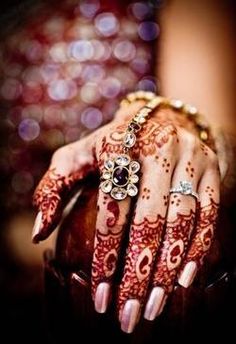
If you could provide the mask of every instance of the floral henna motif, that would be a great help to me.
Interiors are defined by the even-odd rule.
[[[112,231],[110,228],[106,234],[105,234],[98,230],[97,229],[95,241],[93,260],[92,267],[92,294],[94,298],[97,286],[101,282],[107,282],[111,280],[114,274],[116,268],[119,252],[121,240],[122,240],[123,228],[116,232]]]
[[[211,198],[211,203],[206,206],[201,208],[199,212],[199,217],[198,219],[196,233],[193,239],[193,242],[189,250],[187,258],[185,264],[190,261],[195,261],[198,267],[199,268],[203,264],[203,260],[207,253],[211,245],[213,237],[214,237],[214,233],[216,226],[218,214],[219,204],[212,199]]]
[[[33,203],[36,206],[42,211],[43,217],[42,222],[43,220],[43,226],[46,228],[49,222],[50,224],[55,215],[55,212],[58,207],[59,203],[61,199],[60,196],[60,192],[63,187],[65,182],[64,177],[59,175],[55,173],[55,169],[51,169],[46,172],[36,189],[34,196]]]
[[[44,239],[54,229],[57,224],[61,214],[62,208],[61,200],[62,194],[65,190],[69,191],[75,182],[83,178],[92,168],[90,165],[85,167],[79,171],[69,175],[65,177],[55,172],[55,168],[47,171],[41,180],[35,191],[33,199],[33,203],[42,213],[42,221],[41,230],[38,236],[35,240],[36,241],[39,239]]]
[[[162,147],[168,142],[171,136],[177,135],[176,128],[171,124],[162,124],[149,120],[143,127],[141,131],[140,137],[138,136],[136,143],[132,150],[134,157],[138,158],[141,155],[147,156],[150,155],[155,155],[159,150]],[[100,159],[104,153],[111,154],[120,154],[122,151],[122,145],[121,145],[126,127],[127,126],[123,125],[117,128],[113,131],[108,140],[104,137],[102,141],[101,149],[99,155]],[[101,161],[101,159],[98,160]]]
[[[177,213],[177,218],[173,221],[168,221],[166,227],[166,231],[160,254],[157,261],[154,274],[153,281],[153,286],[162,286],[167,293],[171,292],[178,268],[186,251],[191,233],[194,226],[195,220],[195,213],[192,209],[188,215]]]
[[[107,209],[109,213],[106,223],[108,227],[114,227],[116,224],[119,217],[120,211],[119,207],[118,202],[114,201],[109,201],[107,205]]]
[[[154,155],[158,152],[160,148],[164,146],[169,140],[171,136],[173,136],[177,135],[177,133],[176,129],[172,124],[168,124],[164,125],[158,124],[150,120],[143,128],[141,138],[137,140],[136,149],[136,151],[134,148],[134,154],[137,155],[141,154],[145,156]]]
[[[126,261],[123,276],[124,276],[119,289],[118,309],[120,312],[124,304],[127,299],[138,299],[142,305],[146,294],[149,281],[149,275],[152,270],[152,268],[156,255],[160,241],[165,221],[164,217],[157,215],[156,220],[152,221],[149,220],[145,217],[143,221],[139,223],[132,223],[129,244],[127,252]]]

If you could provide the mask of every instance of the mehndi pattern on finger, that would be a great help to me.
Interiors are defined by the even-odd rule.
[[[175,220],[171,221],[167,221],[166,228],[166,232],[163,241],[161,249],[156,263],[155,270],[152,282],[153,286],[160,286],[164,288],[167,293],[171,292],[173,288],[174,283],[177,273],[179,267],[186,252],[188,246],[191,233],[194,227],[195,219],[195,211],[191,210],[188,214],[177,213]]]
[[[44,239],[49,235],[58,223],[61,215],[62,209],[62,197],[65,190],[69,191],[75,183],[83,178],[91,171],[93,171],[94,165],[86,164],[83,168],[67,176],[64,176],[57,173],[55,168],[50,168],[45,174],[39,183],[35,191],[33,199],[33,204],[42,215],[41,220],[40,233],[37,233],[37,237],[33,237],[34,242]]]
[[[133,222],[131,226],[129,244],[126,257],[126,263],[123,274],[123,279],[119,288],[118,309],[121,310],[126,300],[131,299],[135,299],[139,300],[141,304],[144,302],[144,298],[146,294],[149,281],[149,275],[154,263],[162,233],[163,227],[165,222],[165,218],[158,214],[155,219],[150,219],[146,217],[140,222]]]
[[[195,237],[191,246],[189,250],[186,262],[193,261],[196,263],[198,268],[202,265],[205,257],[211,246],[217,222],[219,206],[220,205],[211,198],[211,200],[209,204],[205,206],[200,208],[199,213],[199,218],[197,224],[196,230]]]

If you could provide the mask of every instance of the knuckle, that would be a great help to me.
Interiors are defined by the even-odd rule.
[[[58,149],[53,153],[52,158],[51,160],[54,161],[61,158],[61,157],[65,155],[66,151],[66,147],[64,146],[65,147],[61,147]]]
[[[176,145],[178,141],[177,131],[175,126],[171,124],[165,127],[164,127],[160,133],[157,138],[157,145],[161,148],[163,152],[169,153],[173,153],[176,149]]]
[[[209,159],[209,163],[208,163],[211,168],[214,169],[218,169],[219,163],[217,155],[211,150],[210,149],[208,155]]]
[[[190,156],[195,156],[198,152],[200,147],[200,143],[198,138],[193,135],[192,133],[185,131],[184,130],[181,136],[181,140],[183,148],[189,152]]]

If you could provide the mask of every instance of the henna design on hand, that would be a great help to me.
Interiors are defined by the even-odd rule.
[[[94,298],[97,287],[100,282],[109,282],[112,278],[114,274],[116,268],[120,247],[121,239],[122,241],[123,227],[118,232],[109,228],[107,233],[102,233],[98,228],[96,235],[95,240],[93,260],[92,267],[92,294]]]
[[[35,191],[33,199],[33,205],[42,212],[42,222],[40,231],[37,236],[33,238],[34,242],[45,239],[53,230],[57,225],[61,215],[63,205],[62,200],[65,192],[71,189],[75,182],[81,179],[94,169],[94,165],[85,165],[82,169],[67,176],[63,176],[55,172],[55,168],[49,169],[45,174],[38,185]]]
[[[114,201],[109,201],[107,205],[107,209],[109,213],[108,212],[108,217],[106,223],[108,227],[114,227],[116,224],[120,214],[120,210],[119,207],[118,202]]]
[[[36,189],[33,200],[33,204],[40,210],[42,211],[42,227],[45,229],[57,219],[60,214],[61,210],[61,198],[60,194],[65,185],[69,188],[73,184],[73,180],[72,176],[66,178],[56,173],[55,169],[51,169],[46,172]]]
[[[207,156],[208,156],[209,149],[205,144],[201,142],[200,144],[200,148],[204,155]]]
[[[165,208],[168,204],[169,202],[169,194],[163,196],[164,204]]]
[[[140,136],[138,136],[135,146],[133,148],[132,152],[135,158],[137,158],[141,155],[145,156],[154,155],[169,141],[171,136],[176,136],[177,132],[176,128],[171,124],[161,124],[151,120],[143,126]],[[116,128],[110,135],[108,140],[104,137],[102,141],[102,146],[99,155],[100,159],[103,153],[112,154],[114,153],[119,154],[123,151],[121,145],[126,127],[126,125],[121,125]]]
[[[141,193],[142,196],[140,197],[143,199],[149,200],[150,198],[150,191],[152,190],[148,189],[150,188],[144,187]]]
[[[207,186],[205,190],[205,191],[208,195],[210,199],[212,198],[214,193],[214,189],[209,186]]]
[[[157,214],[156,220],[152,221],[144,217],[143,221],[139,223],[133,222],[131,226],[129,245],[127,250],[126,263],[123,274],[123,278],[119,288],[118,309],[120,312],[124,304],[127,299],[138,299],[142,305],[146,294],[149,281],[149,275],[152,270],[153,265],[161,238],[162,232],[164,226],[165,218]]]
[[[178,207],[181,203],[181,197],[179,195],[175,194],[173,194],[171,198],[172,199],[170,203],[172,205]]]
[[[205,257],[211,245],[215,230],[218,216],[219,204],[212,199],[211,198],[210,204],[201,208],[199,212],[199,216],[197,224],[196,232],[189,250],[185,264],[190,261],[196,262],[198,269],[203,263],[204,257]]]
[[[154,268],[153,286],[160,286],[165,289],[166,293],[170,293],[172,290],[174,281],[176,277],[178,269],[182,261],[182,259],[186,251],[191,233],[194,226],[195,218],[195,213],[192,209],[188,215],[177,213],[177,218],[173,221],[168,221],[166,227],[166,231],[159,256],[158,257],[156,265]]]
[[[163,160],[162,167],[165,171],[165,173],[169,173],[170,169],[170,164],[167,159],[168,158],[164,158]]]
[[[189,161],[188,160],[187,167],[186,166],[185,170],[191,179],[192,178],[193,178],[195,173],[195,169],[192,167],[192,163]]]

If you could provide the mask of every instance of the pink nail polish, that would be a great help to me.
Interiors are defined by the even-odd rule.
[[[167,297],[163,288],[159,287],[154,287],[150,295],[147,303],[146,306],[144,314],[144,318],[150,321],[153,321],[162,311],[164,307],[166,300]]]
[[[194,279],[197,272],[197,266],[195,262],[193,261],[189,261],[185,266],[178,280],[178,283],[182,286],[186,288],[187,288],[190,286]]]
[[[109,298],[110,290],[110,286],[109,284],[104,282],[105,283],[100,283],[97,288],[95,295],[95,310],[99,313],[105,313],[107,309]]]
[[[38,212],[37,216],[36,216],[32,232],[32,241],[34,241],[36,236],[39,234],[42,224],[42,212],[40,212],[42,211]]]
[[[134,299],[135,300],[128,300],[125,304],[124,308],[122,312],[121,319],[121,330],[127,333],[132,333],[137,322],[139,315],[140,309],[140,305],[139,301]]]

